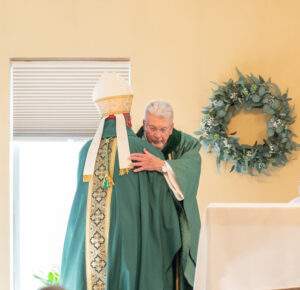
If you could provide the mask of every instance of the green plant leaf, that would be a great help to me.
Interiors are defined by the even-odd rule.
[[[252,97],[251,97],[254,102],[257,103],[261,100],[261,97],[259,95],[255,94],[256,95],[252,95]]]
[[[260,95],[258,96],[262,96],[260,97],[264,96],[265,92],[266,94],[266,90],[265,87],[261,85],[259,88],[258,94]]]
[[[274,136],[274,132],[275,134],[274,130],[269,128],[267,131],[269,137],[270,137]]]

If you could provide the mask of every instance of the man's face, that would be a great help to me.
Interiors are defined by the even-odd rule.
[[[167,118],[156,116],[150,113],[147,113],[146,118],[143,122],[144,126],[144,131],[146,135],[148,142],[152,144],[152,145],[160,150],[162,150],[165,145],[167,142],[169,137],[172,133],[173,129],[173,122]]]

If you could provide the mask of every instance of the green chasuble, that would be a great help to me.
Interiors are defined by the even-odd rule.
[[[175,129],[173,129],[173,132],[169,138],[167,143],[162,152],[165,158],[175,173],[176,180],[184,196],[184,201],[177,201],[177,208],[180,220],[180,224],[182,236],[182,247],[180,255],[180,263],[181,275],[180,284],[180,290],[190,289],[193,287],[197,255],[198,244],[200,229],[200,219],[196,197],[199,183],[201,165],[201,161],[199,152],[200,148],[200,144],[197,139],[189,135]],[[144,134],[143,127],[137,133],[138,137],[145,139]]]
[[[173,267],[175,254],[182,248],[180,223],[173,194],[169,189],[162,175],[156,172],[147,172],[120,174],[116,143],[115,120],[110,120],[105,122],[102,139],[99,148],[95,166],[94,174],[90,182],[83,182],[83,170],[87,154],[91,141],[85,144],[80,153],[77,188],[70,215],[65,239],[61,269],[61,285],[67,290],[175,290],[175,272]],[[164,158],[162,153],[146,142],[137,137],[132,130],[127,128],[130,152],[142,152],[144,148],[160,158]]]

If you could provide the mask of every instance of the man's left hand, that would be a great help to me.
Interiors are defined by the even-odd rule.
[[[164,164],[164,161],[150,153],[145,149],[144,148],[144,153],[133,153],[130,158],[133,162],[134,168],[135,166],[134,172],[138,172],[146,170],[147,171],[157,171],[161,172],[161,169]]]

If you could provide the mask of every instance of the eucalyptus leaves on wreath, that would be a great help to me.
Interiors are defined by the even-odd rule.
[[[293,111],[288,102],[292,99],[288,97],[288,91],[282,94],[278,86],[269,80],[265,81],[261,76],[256,77],[252,74],[248,75],[244,75],[237,70],[239,78],[237,81],[230,79],[222,85],[218,85],[211,95],[209,105],[202,110],[204,116],[199,130],[195,133],[200,135],[199,139],[201,143],[209,152],[214,151],[217,155],[217,165],[219,166],[222,161],[228,161],[233,163],[230,172],[235,171],[239,173],[248,173],[252,175],[256,173],[266,173],[269,168],[273,166],[284,166],[288,161],[288,156],[295,150],[299,148],[299,144],[295,143],[292,139],[295,134],[290,130],[289,126],[294,123],[295,117]],[[232,117],[242,110],[249,111],[259,109],[270,117],[267,122],[267,138],[261,145],[256,141],[253,146],[240,144],[238,138],[234,136],[237,132],[228,133],[227,127]]]

